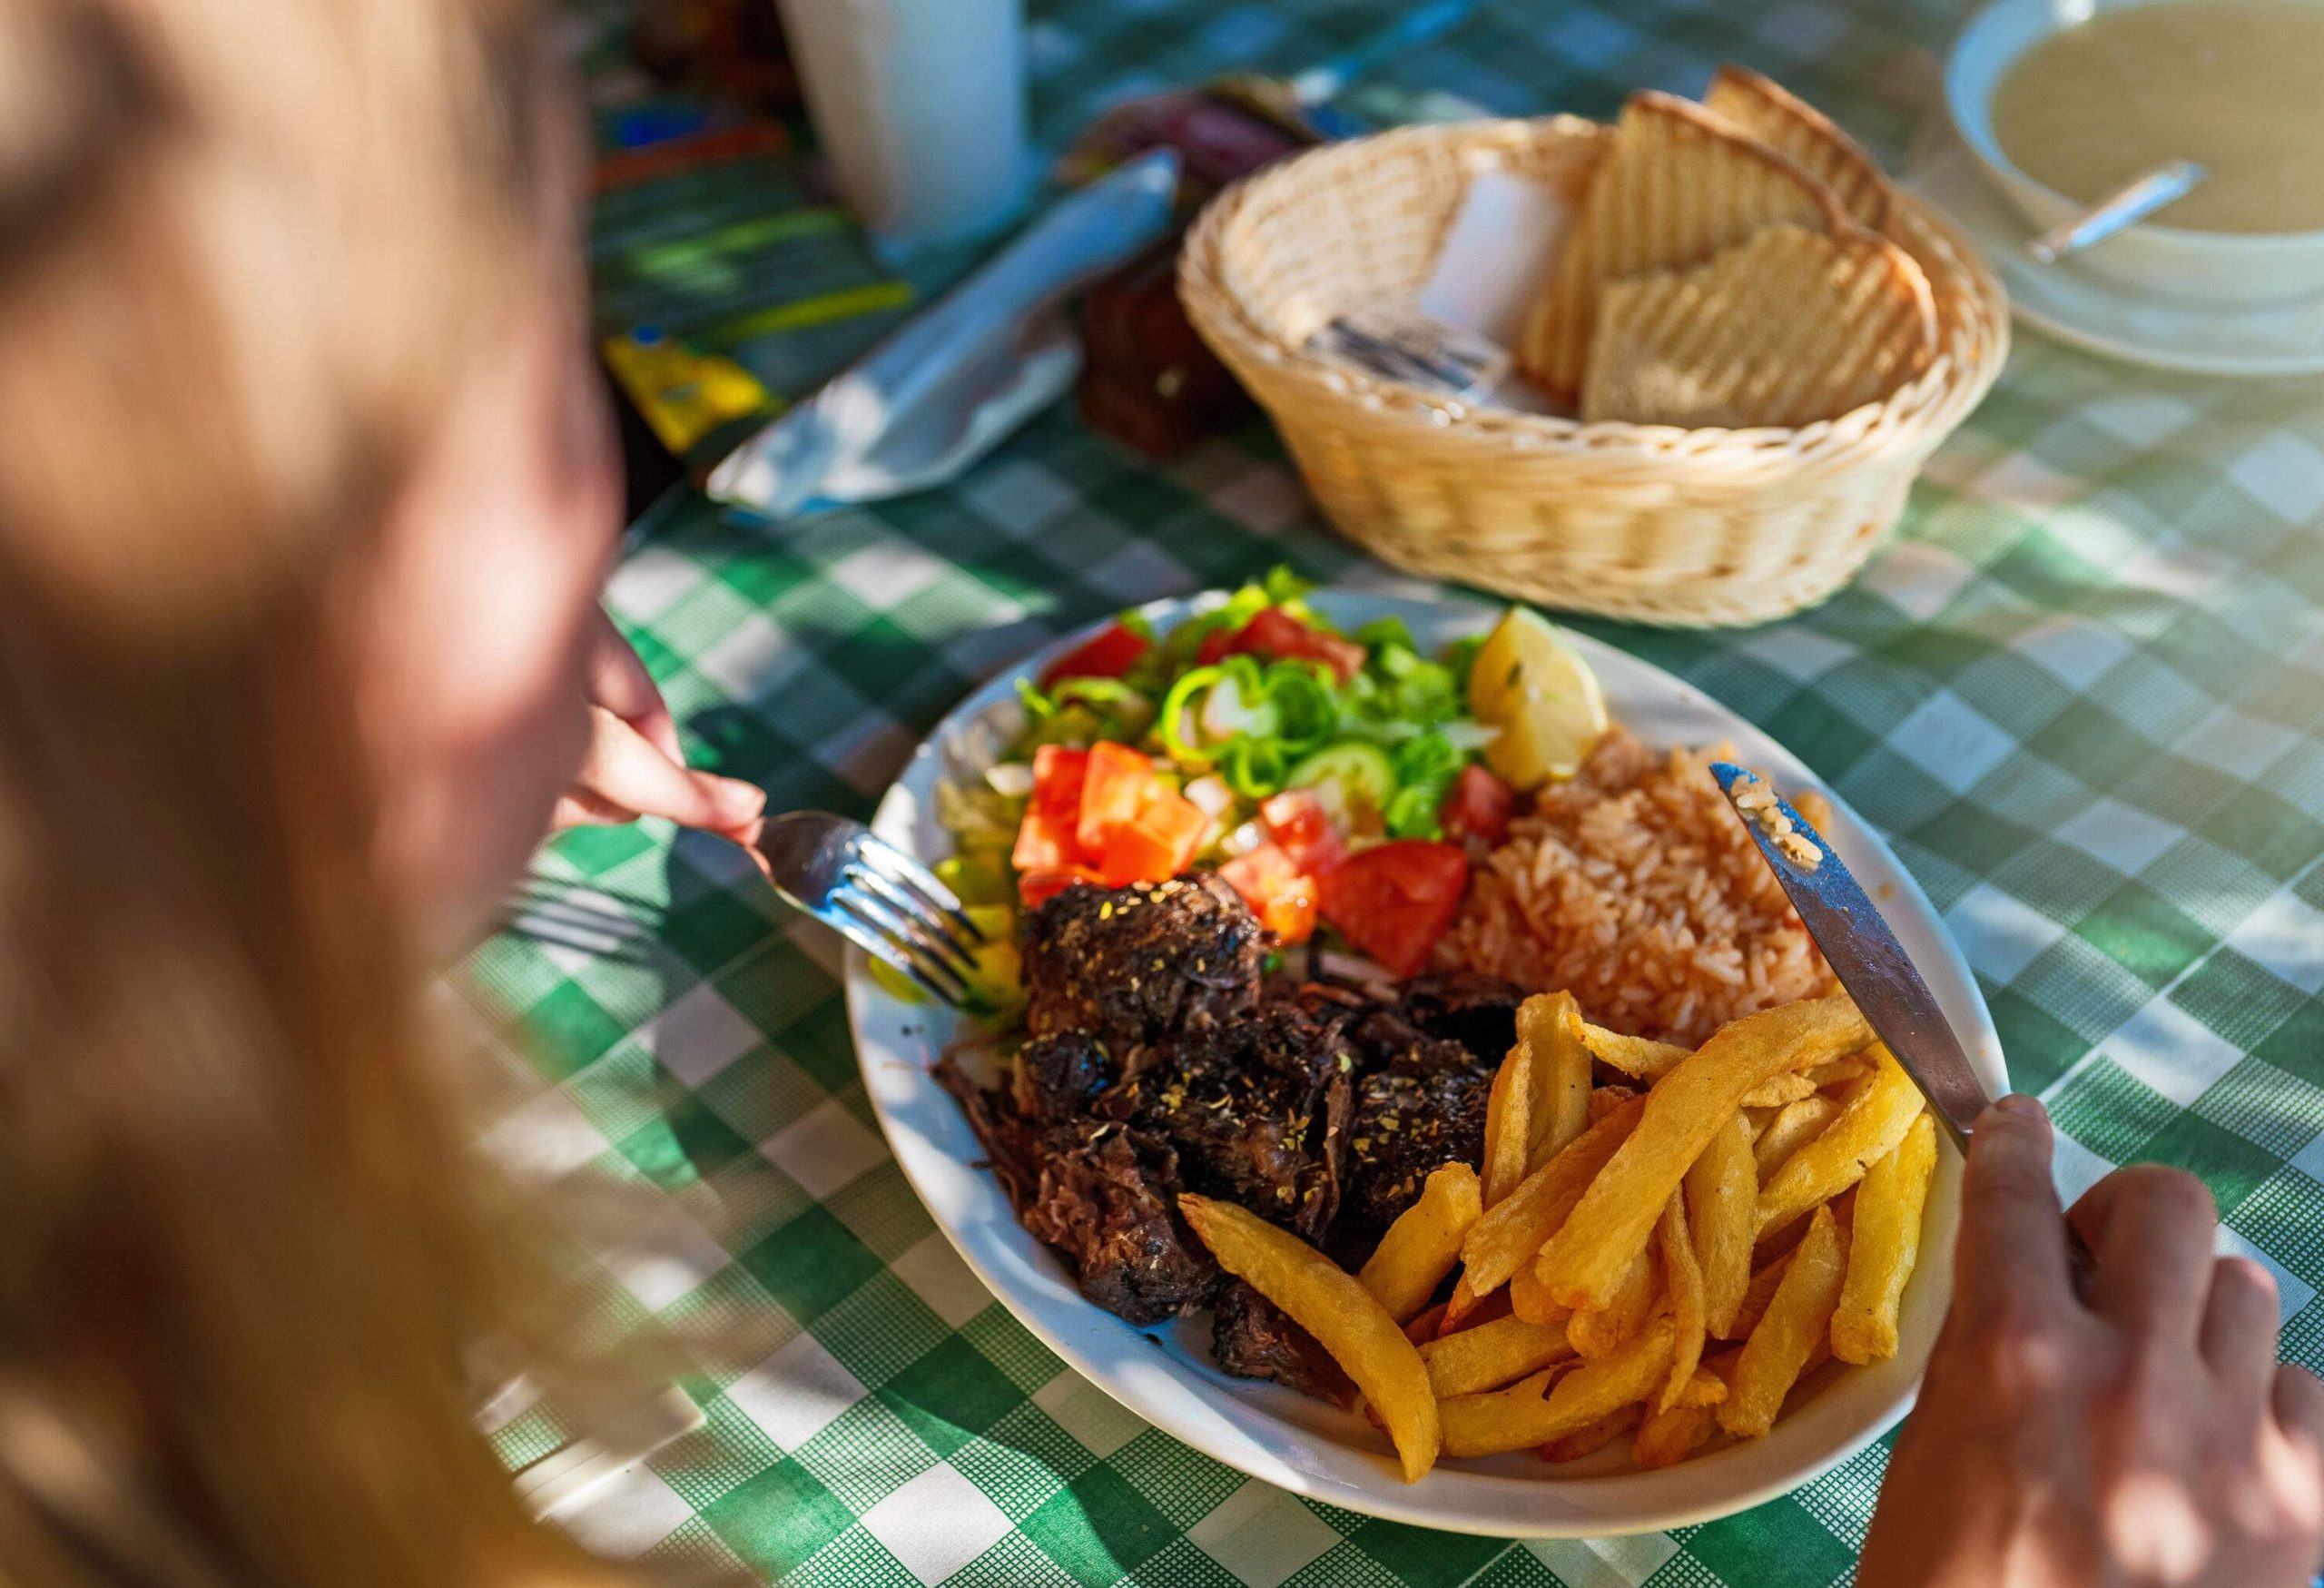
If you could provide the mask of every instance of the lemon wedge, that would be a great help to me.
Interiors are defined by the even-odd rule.
[[[1467,685],[1470,711],[1481,723],[1501,730],[1483,753],[1494,771],[1521,790],[1573,776],[1608,728],[1609,719],[1601,690],[1590,668],[1564,641],[1554,626],[1527,607],[1512,607],[1475,656]]]

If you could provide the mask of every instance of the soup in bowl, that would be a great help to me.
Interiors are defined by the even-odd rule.
[[[2324,292],[2324,0],[2001,0],[1973,20],[1956,43],[1945,74],[1948,108],[1963,140],[2035,233],[2077,215],[2149,168],[2172,158],[2194,159],[2209,170],[2207,182],[2151,219],[2076,256],[2076,266],[2141,292],[2229,304],[2286,300]]]

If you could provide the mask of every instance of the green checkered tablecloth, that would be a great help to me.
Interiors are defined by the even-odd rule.
[[[1703,687],[1786,742],[1896,844],[1978,971],[2019,1084],[2053,1104],[2068,1192],[2132,1158],[2186,1165],[2215,1188],[2232,1245],[2266,1261],[2284,1290],[2287,1355],[2324,1366],[2324,385],[2206,383],[2107,365],[2027,335],[1993,396],[1934,460],[1896,539],[1854,587],[1809,616],[1755,631],[1695,636],[1584,626]],[[786,912],[719,844],[651,828],[568,834],[542,853],[516,924],[477,953],[470,980],[551,1082],[512,1113],[495,1141],[541,1173],[591,1167],[633,1183],[656,1212],[648,1241],[603,1248],[605,1329],[666,1323],[715,1342],[687,1385],[708,1425],[623,1473],[564,1519],[608,1550],[803,1584],[1321,1584],[1819,1585],[1846,1582],[1886,1458],[1879,1447],[1758,1511],[1678,1534],[1594,1543],[1504,1544],[1370,1521],[1248,1482],[1136,1420],[1049,1355],[969,1275],[906,1187],[870,1119],[841,1002],[833,942]],[[610,592],[704,761],[765,784],[775,804],[866,812],[916,739],[980,676],[1049,635],[1132,601],[1228,582],[1285,559],[1323,579],[1394,584],[1323,531],[1264,430],[1156,470],[1095,438],[1053,411],[953,488],[769,532],[726,522],[697,498],[671,499],[645,524]],[[1431,44],[1376,63],[1368,83],[1448,90],[1501,111],[1610,110],[1630,84],[1697,88],[1715,58],[1741,58],[1799,86],[1894,155],[1953,18],[1950,6],[1611,7],[1502,0]],[[1116,94],[1240,64],[1284,70],[1358,47],[1398,9],[1390,0],[1036,0],[1031,33],[1041,133],[1053,142]],[[538,1406],[497,1434],[513,1465],[570,1432]],[[633,198],[620,225],[675,224]]]

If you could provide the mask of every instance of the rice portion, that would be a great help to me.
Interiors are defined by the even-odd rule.
[[[1500,976],[1531,991],[1570,990],[1591,1021],[1626,1033],[1696,1045],[1733,1019],[1772,1006],[1835,991],[1835,980],[1745,828],[1707,771],[1710,761],[1732,757],[1728,746],[1656,754],[1619,725],[1606,735],[1575,779],[1542,791],[1534,812],[1512,822],[1510,837],[1478,867],[1462,910],[1437,949],[1440,962]]]

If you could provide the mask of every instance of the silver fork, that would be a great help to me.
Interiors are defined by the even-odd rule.
[[[959,1006],[966,1004],[977,967],[973,950],[984,938],[964,912],[955,895],[918,862],[853,820],[822,812],[795,812],[767,820],[755,846],[777,891],[793,905],[824,922],[943,1001]]]

